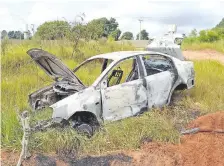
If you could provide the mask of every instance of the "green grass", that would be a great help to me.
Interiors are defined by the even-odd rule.
[[[196,74],[196,78],[195,82],[196,86],[194,89],[190,91],[190,95],[186,98],[185,102],[187,103],[186,106],[191,106],[191,102],[192,103],[196,106],[201,108],[203,112],[214,112],[224,110],[224,67],[221,63],[214,61],[205,60],[203,61],[195,61],[194,66],[195,66]]]
[[[101,130],[90,139],[77,134],[73,129],[69,128],[62,129],[58,128],[52,129],[45,132],[39,132],[32,135],[30,146],[33,151],[54,152],[72,154],[99,154],[114,150],[127,149],[134,149],[139,147],[142,139],[149,137],[156,141],[163,141],[167,142],[178,143],[180,138],[179,130],[187,123],[193,119],[192,114],[195,110],[200,110],[202,114],[224,110],[224,88],[223,84],[224,80],[224,66],[217,62],[213,61],[195,61],[196,81],[196,86],[189,91],[182,92],[184,97],[177,106],[167,107],[162,110],[154,110],[147,112],[140,116],[128,118],[114,123],[104,124]],[[20,141],[22,137],[22,133],[21,126],[17,118],[17,114],[16,109],[19,112],[26,110],[31,110],[27,102],[27,95],[41,87],[49,84],[53,81],[30,60],[29,56],[25,53],[29,48],[38,47],[40,43],[37,41],[19,44],[9,44],[4,55],[2,55],[2,71],[1,94],[2,92],[1,103],[2,108],[1,115],[2,120],[1,123],[2,148],[6,148],[19,150],[21,147]],[[108,43],[93,42],[89,43],[81,43],[79,46],[80,52],[71,58],[72,46],[67,42],[42,42],[42,48],[51,52],[61,58],[64,63],[73,68],[84,59],[93,55],[101,53],[119,50],[133,50],[134,48],[128,44],[122,46],[112,42]],[[47,118],[51,116],[51,110],[47,109],[48,110],[39,112],[31,120],[32,124],[38,120]]]
[[[219,52],[224,53],[224,40],[219,40],[215,42],[201,42],[197,40],[192,40],[194,41],[188,40],[184,40],[182,46],[181,46],[183,50],[201,50],[208,49],[215,50]]]

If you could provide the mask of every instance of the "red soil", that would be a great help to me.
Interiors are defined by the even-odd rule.
[[[192,165],[199,166],[224,166],[224,133],[216,133],[211,131],[219,130],[224,130],[224,112],[220,112],[216,113],[210,114],[202,116],[190,123],[188,128],[198,127],[204,130],[201,131],[210,131],[212,132],[201,132],[194,134],[186,135],[181,138],[181,143],[178,145],[159,143],[153,142],[144,144],[139,152],[129,152],[126,154],[132,156],[134,160],[133,165],[139,165],[144,166],[148,165],[159,166],[172,166],[176,165],[181,166],[194,166]]]

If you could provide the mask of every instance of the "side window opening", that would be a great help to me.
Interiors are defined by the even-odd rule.
[[[103,58],[96,58],[98,59],[93,59],[89,61],[88,61],[75,69],[74,70],[75,75],[80,79],[85,86],[89,86],[93,84],[93,83],[100,75],[109,65],[111,62],[112,64],[112,60]],[[86,77],[87,76],[89,77]]]
[[[115,66],[112,69],[108,74],[107,83],[107,87],[109,87],[120,84],[131,81],[138,79],[139,77],[137,62],[135,58],[136,57],[131,57],[133,58],[130,58],[120,62]]]
[[[174,69],[173,68],[173,67],[169,59],[159,55],[145,55],[147,56],[142,56],[142,57],[144,64],[147,74],[147,76],[159,73],[165,71]]]

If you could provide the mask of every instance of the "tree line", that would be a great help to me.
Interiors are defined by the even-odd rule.
[[[122,34],[121,30],[119,28],[119,23],[115,20],[117,19],[113,18],[108,19],[105,17],[101,17],[103,18],[94,19],[89,22],[85,24],[79,21],[80,22],[70,22],[70,23],[66,21],[54,21],[46,22],[39,26],[37,29],[36,35],[42,39],[54,40],[56,39],[69,38],[79,35],[81,39],[82,38],[93,40],[97,40],[97,39],[105,37],[105,38],[109,38],[116,41],[120,39],[123,40],[133,40],[134,38],[133,33],[129,31],[125,32]],[[147,30],[142,30],[141,33],[141,40],[148,40],[148,32],[145,31]],[[137,34],[136,39],[139,39],[139,34]]]
[[[4,30],[1,32],[1,39],[3,39],[7,37],[7,38],[12,39],[24,39],[24,33],[20,31],[12,31],[6,32],[8,31]]]
[[[85,15],[80,15],[81,21],[70,22],[61,20],[49,21],[44,23],[38,27],[36,32],[33,37],[39,38],[43,40],[49,40],[68,39],[74,41],[81,39],[92,40],[96,40],[103,37],[114,41],[121,40],[134,40],[134,36],[132,32],[128,31],[122,34],[121,30],[119,28],[119,24],[115,18],[108,19],[105,17],[94,19],[87,23],[83,23]],[[224,38],[224,17],[215,27],[209,30],[203,30],[199,32],[195,29],[193,29],[186,39],[190,42],[196,41],[205,42],[213,42]],[[1,33],[1,38],[18,39],[24,39],[24,34],[20,31],[9,31],[3,30]],[[140,35],[142,40],[149,40],[149,34],[144,28],[140,33],[142,35],[137,34],[135,39],[138,40]],[[29,36],[32,34],[28,31]]]
[[[115,18],[112,18],[108,19],[105,17],[94,19],[87,23],[86,23],[81,22],[84,20],[84,16],[80,16],[81,20],[81,21],[70,22],[62,20],[49,21],[44,23],[38,27],[36,32],[33,37],[35,37],[39,38],[43,40],[55,40],[67,38],[68,39],[73,39],[78,37],[90,40],[96,40],[103,37],[108,38],[115,41],[120,40],[134,40],[134,36],[132,32],[128,31],[122,34],[121,30],[119,28],[119,24]],[[2,38],[8,37],[10,39],[24,39],[24,34],[20,31],[12,31],[6,32],[8,31],[4,30],[0,33]],[[141,40],[147,40],[149,39],[149,35],[147,31],[143,29],[141,32]],[[135,39],[139,39],[139,34],[137,34]]]
[[[189,35],[187,39],[185,39],[189,42],[199,41],[200,42],[214,42],[220,40],[224,40],[224,17],[214,28],[207,30],[202,30],[199,32],[195,29],[192,30]]]

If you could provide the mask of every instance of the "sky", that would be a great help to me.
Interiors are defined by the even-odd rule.
[[[25,1],[21,0],[10,0],[4,1],[0,0],[0,30],[16,30],[25,31],[25,25],[28,24],[30,30],[33,23],[36,28],[46,21],[59,20],[75,21],[75,16],[85,13],[85,23],[95,18],[106,17],[108,18],[115,17],[119,24],[119,28],[122,32],[131,31],[135,35],[140,31],[140,24],[138,20],[142,18],[141,28],[149,32],[149,36],[154,36],[166,32],[169,24],[177,24],[177,32],[188,34],[194,27],[199,31],[203,29],[208,29],[213,27],[220,22],[224,15],[224,1],[213,0],[209,1],[190,0],[188,1],[174,0],[170,1],[166,0],[161,1],[137,0],[98,0],[50,0],[46,1],[36,0],[29,0]]]

